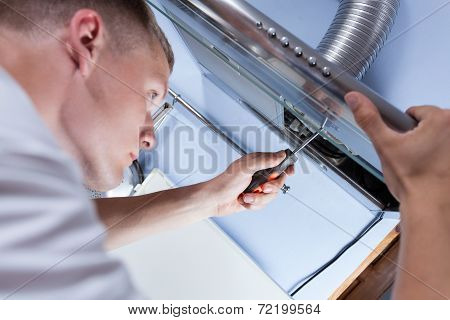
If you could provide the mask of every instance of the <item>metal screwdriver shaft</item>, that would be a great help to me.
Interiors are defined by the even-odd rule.
[[[296,162],[298,158],[296,154],[302,150],[318,136],[323,130],[329,118],[326,118],[317,132],[315,133],[305,141],[298,147],[293,151],[289,149],[285,149],[286,156],[284,160],[277,166],[272,168],[261,170],[257,172],[253,175],[252,180],[250,184],[244,192],[244,193],[248,193],[259,192],[262,185],[267,182],[275,179],[279,177],[288,168]]]

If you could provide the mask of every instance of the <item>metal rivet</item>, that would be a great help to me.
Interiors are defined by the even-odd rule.
[[[258,29],[262,29],[263,27],[263,23],[260,21],[259,20],[256,24],[256,25]]]
[[[316,57],[312,57],[312,56],[308,58],[308,62],[310,66],[316,66],[317,62],[317,58]]]
[[[288,38],[284,36],[284,37],[281,38],[280,41],[283,47],[288,47],[289,45],[289,40]]]
[[[294,52],[297,57],[301,57],[303,53],[303,51],[301,47],[295,47],[294,50]]]
[[[267,32],[269,36],[273,38],[276,37],[276,29],[272,27],[268,29]]]
[[[324,77],[329,77],[331,75],[331,71],[330,71],[329,67],[323,67],[322,69],[322,73]]]

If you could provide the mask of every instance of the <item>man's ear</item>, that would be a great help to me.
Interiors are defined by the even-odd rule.
[[[96,67],[100,53],[105,47],[104,23],[100,15],[95,11],[87,9],[83,9],[76,12],[70,21],[68,39],[68,46],[72,59],[76,64],[80,72],[83,77],[88,77]]]

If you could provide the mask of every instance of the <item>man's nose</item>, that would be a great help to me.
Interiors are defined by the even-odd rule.
[[[147,112],[145,119],[144,125],[140,128],[139,133],[139,148],[142,150],[149,150],[155,147],[156,141],[154,133],[154,129],[153,120],[150,112]]]
[[[152,126],[145,126],[140,129],[140,142],[139,140],[140,149],[144,150],[148,150],[152,149],[155,145],[156,141],[153,128]]]

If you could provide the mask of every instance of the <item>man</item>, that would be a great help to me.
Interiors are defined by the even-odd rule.
[[[0,297],[13,299],[24,298],[57,299],[109,299],[138,297],[123,266],[105,253],[103,247],[106,233],[84,191],[83,184],[98,190],[112,189],[121,181],[123,169],[135,159],[140,147],[149,147],[152,143],[152,124],[150,114],[153,108],[161,103],[167,91],[167,83],[174,61],[170,46],[144,0],[0,0],[0,255]],[[255,171],[278,165],[285,156],[284,152],[252,154],[236,161],[221,175],[210,181],[192,186],[130,199],[101,200],[98,204],[99,217],[107,228],[108,246],[115,246],[132,241],[153,231],[214,216],[222,216],[245,209],[256,209],[264,206],[275,197],[286,178],[285,174],[263,186],[264,193],[242,195]]]
[[[167,89],[167,81],[173,60],[169,45],[142,1],[34,0],[0,0],[0,65],[8,72],[0,71],[0,274],[0,296],[4,298],[102,298],[106,299],[139,297],[133,288],[123,267],[105,254],[102,248],[105,230],[97,219],[92,205],[86,200],[77,166],[62,148],[72,155],[83,169],[85,182],[97,189],[108,189],[119,182],[123,168],[133,160],[139,147],[134,139],[139,135],[137,127],[141,125],[140,143],[143,148],[151,145],[151,120],[146,105],[150,97],[155,105],[159,104]],[[395,292],[396,298],[449,298],[450,254],[447,247],[450,242],[450,228],[448,188],[450,181],[450,113],[434,107],[413,108],[409,113],[420,122],[416,129],[405,134],[396,133],[385,125],[373,104],[360,94],[352,93],[345,97],[358,122],[373,141],[382,161],[386,181],[393,194],[401,201],[402,231],[400,266]],[[105,200],[98,203],[101,220],[109,227],[108,239],[111,246],[131,241],[156,229],[196,220],[213,214],[224,215],[244,208],[251,209],[261,207],[273,198],[285,180],[285,176],[265,185],[263,194],[241,195],[255,171],[278,164],[285,156],[282,152],[275,154],[254,154],[234,162],[225,173],[210,181],[198,185],[137,198]]]

